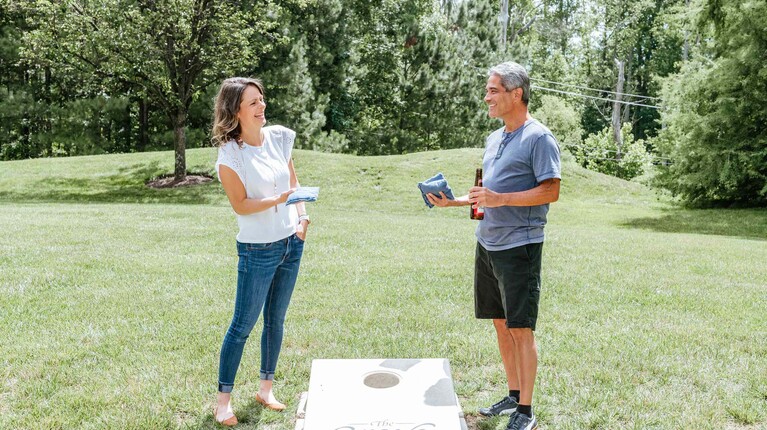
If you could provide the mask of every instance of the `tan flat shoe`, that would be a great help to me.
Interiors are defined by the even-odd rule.
[[[276,411],[282,411],[286,409],[286,405],[283,404],[279,402],[274,402],[270,403],[264,400],[259,394],[260,393],[256,393],[256,401],[264,406],[269,409]]]
[[[217,411],[219,406],[215,406],[213,411],[214,419],[218,424],[223,426],[230,427],[234,426],[238,424],[238,421],[235,415],[233,415],[230,417],[220,421],[218,419]]]

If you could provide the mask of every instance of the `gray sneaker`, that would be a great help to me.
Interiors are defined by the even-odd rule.
[[[534,413],[532,417],[527,415],[523,413],[514,413],[510,418],[510,420],[505,430],[534,430],[538,428],[537,421]]]
[[[487,408],[479,408],[479,414],[490,417],[492,416],[505,415],[509,415],[516,411],[517,406],[517,402],[513,397],[507,396],[500,401]]]

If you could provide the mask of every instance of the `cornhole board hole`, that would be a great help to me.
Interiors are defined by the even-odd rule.
[[[302,396],[297,413],[296,430],[466,430],[467,428],[453,385],[448,359],[319,359],[312,362],[309,391]]]

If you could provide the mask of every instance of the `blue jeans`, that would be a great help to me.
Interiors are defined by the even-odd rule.
[[[295,234],[285,239],[270,243],[237,243],[238,257],[239,255],[237,289],[233,319],[225,336],[220,354],[218,391],[227,393],[232,391],[236,374],[240,363],[245,343],[262,310],[264,314],[264,326],[261,338],[261,360],[260,379],[272,381],[281,348],[285,316],[296,281],[304,244]]]

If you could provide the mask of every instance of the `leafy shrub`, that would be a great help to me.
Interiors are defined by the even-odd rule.
[[[621,129],[623,144],[620,155],[613,139],[612,129],[608,127],[596,134],[589,135],[580,147],[570,148],[578,162],[587,169],[629,180],[643,174],[650,165],[652,158],[645,148],[645,143],[642,139],[634,140],[630,123],[624,123]]]
[[[550,129],[559,143],[561,148],[566,149],[572,153],[574,149],[582,146],[583,136],[583,130],[581,126],[581,114],[566,101],[559,97],[550,95],[545,95],[540,98],[540,107],[536,109],[532,116]]]

